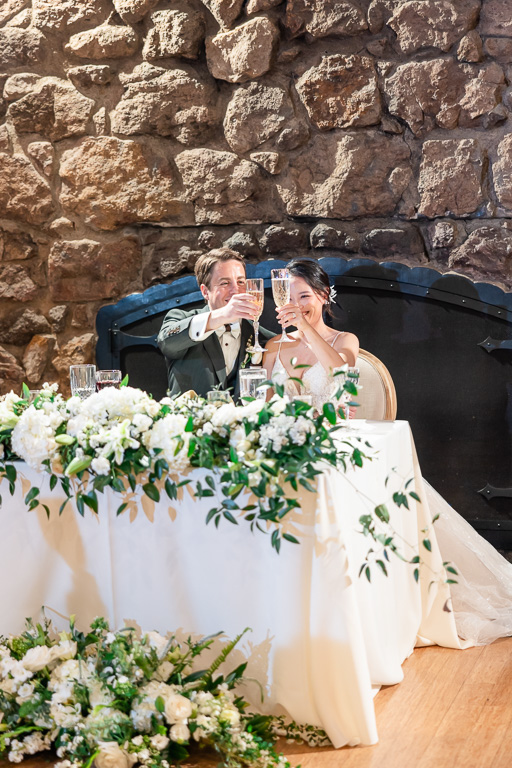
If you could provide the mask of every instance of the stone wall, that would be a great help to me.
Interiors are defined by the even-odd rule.
[[[94,319],[99,306],[187,272],[203,250],[226,243],[253,260],[302,254],[390,259],[468,275],[512,288],[512,0],[31,0],[2,0],[0,14],[0,391],[57,379],[66,391],[69,364],[94,359]]]

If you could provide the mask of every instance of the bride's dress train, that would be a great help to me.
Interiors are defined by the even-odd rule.
[[[450,560],[457,570],[457,584],[451,585],[452,603],[458,634],[465,640],[477,645],[489,644],[499,637],[512,635],[512,565],[493,546],[477,533],[471,525],[449,505],[443,497],[424,480],[426,500],[432,515],[440,514],[433,528],[444,560]]]
[[[451,562],[458,570],[457,583],[451,585],[452,604],[458,635],[470,644],[479,645],[488,644],[501,637],[512,635],[512,565],[497,550],[475,531],[469,523],[451,507],[441,495],[424,480],[426,501],[432,516],[440,515],[435,524],[435,531],[443,561]],[[314,407],[321,408],[324,403],[331,399],[338,388],[338,383],[328,376],[322,365],[318,362],[306,370],[303,376],[303,384],[299,391],[296,381],[291,381],[278,353],[272,372],[272,379],[284,386],[286,394],[292,397],[299,394],[311,396]]]

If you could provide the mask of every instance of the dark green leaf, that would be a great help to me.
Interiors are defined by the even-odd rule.
[[[26,495],[25,500],[25,504],[27,505],[39,495],[39,489],[35,487],[32,487]]]
[[[389,522],[390,518],[389,512],[385,504],[382,504],[375,507],[375,513],[378,518],[379,519],[387,524]]]
[[[153,483],[147,483],[142,486],[142,489],[144,492],[152,501],[157,502],[160,500],[160,493],[158,489]]]

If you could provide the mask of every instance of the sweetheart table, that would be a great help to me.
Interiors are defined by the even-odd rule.
[[[359,442],[372,460],[343,474],[329,467],[318,479],[316,493],[303,491],[300,495],[302,509],[287,516],[285,529],[301,540],[298,545],[284,541],[279,555],[270,547],[270,537],[223,520],[218,528],[204,523],[212,499],[193,500],[185,485],[177,502],[154,502],[137,492],[126,494],[127,509],[116,518],[120,497],[108,489],[100,498],[99,515],[87,510],[83,519],[70,505],[59,518],[58,510],[64,495],[57,488],[50,492],[47,479],[20,463],[17,470],[22,480],[12,498],[2,483],[3,505],[0,509],[0,635],[22,631],[25,617],[39,618],[42,605],[50,618],[76,614],[79,627],[101,614],[116,628],[135,621],[141,628],[207,634],[222,630],[230,637],[251,626],[234,657],[238,664],[242,653],[248,661],[247,676],[257,678],[265,689],[265,704],[261,707],[257,686],[247,683],[246,695],[265,712],[288,713],[295,721],[323,727],[336,747],[377,742],[373,697],[380,686],[398,683],[403,677],[401,665],[418,643],[460,647],[449,603],[449,586],[443,582],[441,557],[423,491],[422,480],[408,423],[400,422],[358,422],[344,434]],[[372,542],[360,533],[359,518],[380,503],[388,503],[393,525],[409,557],[427,533],[432,543],[431,553],[423,547],[419,584],[415,582],[412,566],[390,555],[387,577],[374,563],[370,582],[358,573]],[[50,520],[42,509],[28,512],[22,499],[32,484],[41,488],[41,500],[51,508]],[[409,497],[409,509],[394,506],[391,496],[411,478],[407,491],[416,490],[422,504]],[[194,470],[193,478],[200,478],[203,470]]]

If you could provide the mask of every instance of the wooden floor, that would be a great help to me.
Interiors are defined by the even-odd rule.
[[[373,747],[310,750],[306,747],[282,742],[277,745],[286,755],[293,766],[301,764],[302,768],[512,768],[512,637],[488,646],[459,651],[436,647],[417,649],[404,665],[405,680],[399,685],[382,689],[376,697],[375,702],[380,742]],[[50,756],[46,755],[22,762],[23,768],[44,768],[52,763]],[[186,764],[192,768],[215,768],[218,760],[204,758]],[[12,764],[0,761],[1,768]]]

